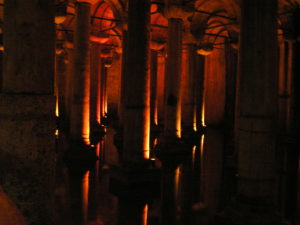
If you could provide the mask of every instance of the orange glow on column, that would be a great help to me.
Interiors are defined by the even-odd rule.
[[[144,128],[143,126],[144,132],[144,141],[143,139],[144,144],[143,149],[144,149],[143,156],[145,159],[150,159],[150,129],[151,125],[150,116],[150,74],[148,71],[147,78],[146,90],[148,90],[145,97],[145,101],[144,120]]]
[[[96,105],[96,120],[100,125],[101,123],[101,89],[100,74],[98,74],[98,79],[97,90]]]
[[[197,147],[195,146],[193,146],[192,153],[192,164],[193,166],[195,162],[195,158]]]
[[[176,136],[179,138],[181,138],[181,108],[180,106],[178,110],[177,108],[177,113],[176,118],[177,116],[176,125]],[[181,105],[181,101],[177,104]]]
[[[59,107],[58,96],[56,96],[56,100],[55,109],[55,113],[56,117],[59,117]]]
[[[175,195],[177,196],[179,192],[179,187],[180,173],[180,166],[178,166],[175,171],[175,175],[174,179],[175,183],[174,181],[175,187],[174,185],[175,191]]]
[[[148,224],[148,205],[147,203],[144,207],[143,212],[143,223],[141,224],[146,225]]]
[[[203,100],[202,108],[201,119],[201,123],[203,127],[206,127],[205,120],[205,101]]]
[[[200,144],[200,149],[201,161],[203,159],[204,145],[204,134],[201,135]]]
[[[85,143],[88,145],[90,144],[89,135],[90,137],[90,126],[89,122],[90,120],[90,116],[89,103],[85,103],[83,111],[83,120],[82,133],[82,137]]]
[[[84,175],[82,179],[82,200],[83,220],[84,224],[87,224],[88,216],[88,204],[89,198],[88,200],[89,194],[89,177],[90,171],[87,171]]]
[[[194,108],[193,112],[194,110],[193,115],[193,130],[196,131],[197,131],[197,109],[195,106]]]

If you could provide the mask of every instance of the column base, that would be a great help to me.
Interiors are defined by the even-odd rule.
[[[194,129],[190,129],[186,131],[183,131],[182,134],[182,138],[186,143],[193,144],[198,144],[202,133],[192,130]]]
[[[0,169],[1,185],[3,189],[17,206],[26,218],[29,224],[39,224],[50,225],[54,224],[54,219],[53,194],[55,173],[54,175],[56,153],[55,148],[55,131],[56,127],[55,114],[55,98],[51,95],[28,95],[0,94]]]
[[[143,198],[146,195],[151,195],[155,194],[155,195],[159,196],[160,186],[161,170],[157,168],[151,168],[135,166],[129,167],[131,166],[111,166],[109,171],[110,177],[110,188],[111,192],[117,195],[130,196],[138,194],[142,194]]]
[[[90,135],[90,140],[91,144],[96,144],[101,140],[102,140],[106,133],[107,128],[105,126],[101,125],[100,125],[97,123],[98,124],[94,124],[91,130]]]
[[[154,153],[156,157],[163,161],[168,160],[174,157],[175,156],[186,156],[191,154],[192,150],[192,145],[189,144],[185,142],[181,139],[176,137],[161,137],[159,140],[157,145],[154,150]]]
[[[70,145],[68,149],[65,154],[64,159],[67,163],[67,164],[72,165],[76,164],[77,165],[94,165],[95,161],[99,160],[98,159],[97,154],[96,156],[95,146],[86,144],[83,140],[70,140]]]
[[[289,225],[289,223],[283,219],[279,212],[277,212],[274,208],[270,207],[261,206],[258,204],[254,205],[246,204],[248,203],[243,203],[235,199],[229,206],[227,206],[223,212],[216,215],[215,220],[213,224],[216,225]]]

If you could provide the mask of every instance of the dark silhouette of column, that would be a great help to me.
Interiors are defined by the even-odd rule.
[[[164,121],[164,128],[163,135],[165,139],[172,138],[181,138],[181,98],[180,93],[181,71],[181,63],[182,33],[183,21],[179,18],[174,18],[172,17],[168,19],[168,30],[167,51],[167,55],[165,75],[165,92]]]
[[[200,76],[200,74],[197,74],[196,66],[197,60],[196,45],[194,44],[188,44],[187,47],[187,70],[186,83],[185,87],[186,91],[184,92],[185,94],[185,98],[183,98],[182,107],[182,116],[183,136],[188,138],[189,137],[193,137],[197,129],[196,122],[197,117],[196,116],[196,101],[197,103],[196,94],[196,76]],[[197,87],[197,91],[202,91],[198,89]]]
[[[129,0],[128,17],[128,33],[127,60],[124,77],[124,118],[123,123],[124,127],[123,136],[123,146],[124,160],[125,162],[138,164],[143,162],[149,155],[150,118],[150,77],[148,65],[149,59],[149,43],[150,35],[149,31],[150,15],[150,0]]]
[[[71,127],[70,131],[72,139],[84,142],[85,144],[89,144],[89,117],[90,85],[90,16],[91,4],[87,2],[77,2],[76,5],[75,22],[74,45],[74,63],[72,93],[71,118]]]
[[[91,75],[90,82],[90,130],[91,134],[95,134],[99,133],[101,120],[100,115],[100,88],[101,84],[100,79],[101,61],[100,56],[100,44],[92,41],[91,46],[91,70],[90,77]]]
[[[243,0],[241,7],[241,20],[239,66],[238,99],[238,137],[237,141],[238,159],[238,191],[235,201],[225,211],[226,224],[278,224],[282,224],[282,220],[280,214],[276,212],[275,204],[277,171],[276,160],[277,110],[278,93],[277,88],[278,84],[277,55],[278,48],[277,35],[277,1],[271,0],[259,1],[261,0]]]
[[[3,189],[16,204],[28,221],[28,224],[39,224],[50,225],[54,224],[53,205],[54,172],[55,164],[55,116],[54,77],[55,34],[54,13],[54,1],[50,0],[39,1],[31,0],[25,1],[17,0],[15,1],[6,1],[4,9],[4,51],[3,77],[0,98],[0,169],[1,185]]]

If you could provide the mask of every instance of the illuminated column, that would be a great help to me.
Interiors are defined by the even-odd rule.
[[[124,91],[125,79],[124,81],[125,72],[127,61],[127,54],[128,50],[126,48],[127,44],[126,46],[128,40],[127,39],[128,33],[127,35],[127,30],[125,30],[123,31],[122,48],[122,62],[121,75],[120,94],[120,100],[118,112],[119,116],[119,129],[122,129],[123,125],[124,109],[124,100],[125,94],[124,96]]]
[[[102,126],[103,125],[107,125],[107,109],[108,105],[107,98],[107,82],[108,68],[110,68],[112,64],[112,51],[110,48],[104,47],[102,50],[101,56],[100,73],[100,112],[101,118],[100,118]]]
[[[71,113],[72,99],[73,74],[74,56],[74,46],[72,43],[66,42],[65,44],[67,55],[67,62],[66,81],[66,103],[65,110],[66,116],[67,129],[69,132],[70,126]]]
[[[66,106],[66,88],[67,68],[67,56],[64,50],[65,49],[59,49],[57,50],[56,51],[56,66],[55,64],[56,72],[56,79],[55,79],[57,91],[56,107],[56,111],[55,113],[60,119],[59,118],[60,124],[64,127],[65,127],[66,117],[66,110],[65,112]]]
[[[157,51],[153,50],[151,50],[150,73],[150,94],[151,92],[150,99],[150,125],[152,129],[158,125],[158,109],[157,90],[157,84],[158,60],[158,56]]]
[[[183,134],[188,137],[194,133],[195,133],[196,129],[196,90],[196,75],[200,76],[196,73],[197,54],[196,51],[196,45],[194,44],[189,44],[187,45],[186,70],[186,84],[184,88],[184,93],[183,91],[184,96],[182,104],[182,118]],[[199,88],[197,91],[200,91]]]
[[[149,157],[150,114],[150,74],[148,69],[149,55],[149,44],[150,0],[129,0],[128,17],[128,31],[127,62],[124,77],[124,118],[123,147],[124,161],[131,163],[140,163]]]
[[[101,66],[100,61],[101,63],[100,54],[100,44],[92,41],[91,46],[91,63],[90,84],[90,127],[91,133],[95,133],[99,132],[99,127],[101,122],[100,115],[100,84],[101,86],[100,79],[100,72]]]
[[[196,125],[197,131],[200,131],[205,125],[205,114],[204,90],[205,86],[204,85],[205,61],[205,57],[202,55],[197,55],[196,58],[196,68],[195,87],[196,109]]]
[[[53,205],[53,197],[55,158],[55,118],[54,75],[55,36],[54,11],[54,1],[50,0],[39,1],[33,0],[5,1],[4,14],[4,53],[3,78],[1,83],[0,106],[0,168],[1,186],[11,199],[20,209],[27,220],[28,224],[39,224],[50,225],[54,224]]]
[[[171,138],[181,138],[181,98],[180,93],[181,71],[181,65],[182,33],[183,23],[182,19],[172,17],[168,19],[168,31],[167,50],[167,54],[165,76],[165,90],[164,94],[165,98],[164,113],[164,128],[163,135],[166,139]]]
[[[89,143],[89,112],[90,90],[90,14],[91,4],[87,2],[77,2],[76,5],[75,26],[74,41],[74,58],[73,79],[72,94],[71,117],[71,126],[70,130],[71,138],[75,140],[80,140],[87,144]]]
[[[238,107],[239,122],[238,125],[238,138],[237,142],[238,152],[238,188],[235,203],[225,210],[226,217],[229,224],[282,224],[281,218],[279,214],[275,212],[276,184],[277,172],[275,153],[276,155],[277,115],[277,106],[278,96],[277,88],[278,84],[277,57],[278,48],[277,35],[277,1],[271,0],[259,1],[261,0],[243,0],[241,7],[240,55],[239,68]]]

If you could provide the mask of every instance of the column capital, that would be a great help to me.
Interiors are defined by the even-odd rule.
[[[158,51],[162,50],[165,46],[166,45],[166,41],[165,40],[155,39],[153,40],[151,40],[150,45],[150,49],[153,50]]]
[[[106,68],[110,68],[112,64],[113,58],[113,53],[112,48],[108,47],[104,47],[101,51],[100,56],[102,58],[104,65]]]
[[[187,19],[194,10],[194,1],[191,2],[186,4],[183,0],[165,0],[164,15],[166,18],[171,19],[171,18],[176,19],[181,19],[183,20]]]
[[[98,2],[100,0],[74,0],[75,2],[80,3],[88,3],[93,5],[94,4]]]

